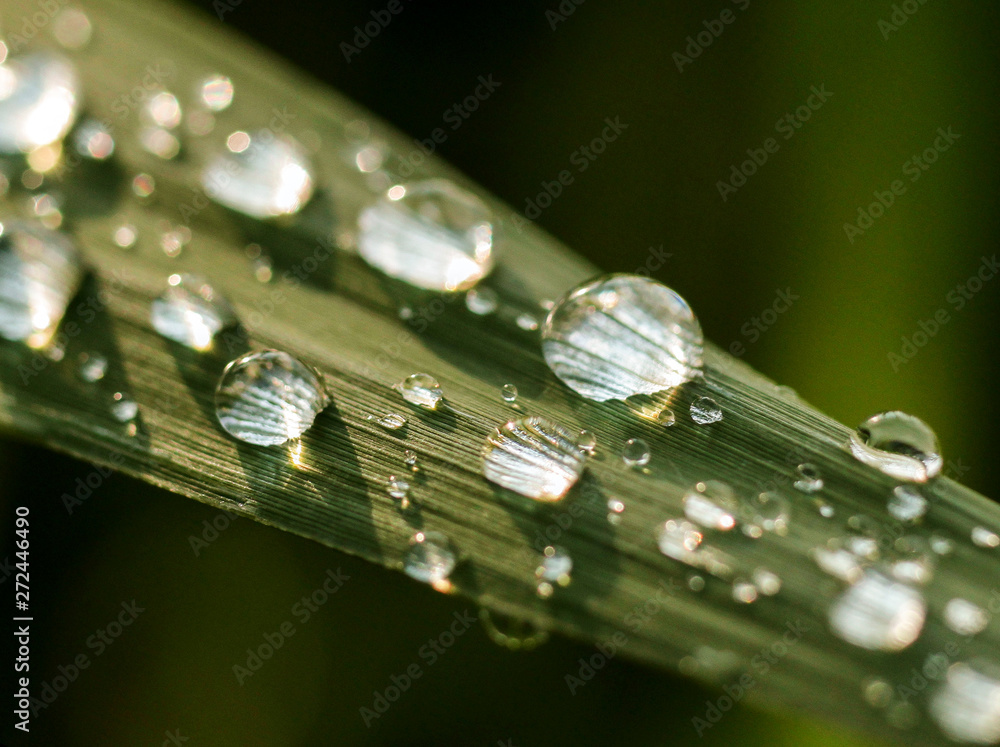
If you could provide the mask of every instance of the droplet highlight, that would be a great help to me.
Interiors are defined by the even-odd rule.
[[[235,311],[226,299],[204,277],[188,274],[182,275],[174,274],[168,280],[168,289],[152,302],[150,317],[154,329],[164,337],[194,350],[204,351],[212,349],[216,335],[225,329],[236,325],[237,319]]]
[[[585,467],[586,455],[576,446],[576,433],[536,415],[508,422],[496,430],[487,438],[483,453],[483,474],[489,481],[529,498],[543,502],[560,501],[581,476]]]
[[[914,416],[898,411],[890,411],[873,416],[860,425],[851,436],[849,447],[855,458],[895,478],[912,482],[924,482],[940,474],[943,463],[936,435],[928,425]]]

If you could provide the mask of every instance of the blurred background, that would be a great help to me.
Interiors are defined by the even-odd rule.
[[[903,409],[936,428],[951,476],[990,496],[999,495],[1000,465],[991,454],[998,437],[997,337],[1000,279],[965,285],[998,250],[997,31],[1000,6],[979,2],[717,2],[693,4],[567,0],[433,4],[396,0],[401,11],[384,24],[386,2],[294,3],[192,0],[187,4],[226,31],[247,34],[420,140],[442,127],[448,135],[436,152],[520,211],[566,168],[575,178],[536,222],[604,270],[629,272],[645,265],[653,249],[669,255],[653,275],[681,292],[696,309],[707,336],[848,426],[882,410]],[[34,645],[40,671],[55,674],[83,652],[92,662],[37,719],[36,744],[69,745],[259,745],[852,745],[850,737],[820,724],[738,708],[700,738],[690,723],[716,693],[617,659],[574,696],[562,680],[591,649],[556,639],[530,653],[509,653],[474,626],[368,729],[358,712],[419,657],[418,650],[468,605],[312,543],[238,519],[196,556],[190,545],[220,513],[115,474],[69,516],[58,498],[94,467],[21,444],[4,442],[0,451],[0,505],[6,518],[29,491],[37,507],[32,583],[41,593]],[[288,619],[297,631],[257,673],[236,684],[233,667]],[[290,610],[337,568],[365,583],[349,583],[305,624]],[[88,640],[131,601],[158,614],[139,618],[98,654]],[[606,117],[628,126],[599,155],[580,152],[606,129]],[[464,104],[483,76],[500,84],[471,111]],[[906,186],[887,209],[867,210],[895,181]],[[926,323],[942,308],[950,319],[929,336]],[[357,38],[374,19],[378,33]]]

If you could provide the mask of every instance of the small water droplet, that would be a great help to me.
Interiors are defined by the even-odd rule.
[[[393,475],[389,477],[387,485],[387,491],[390,497],[403,501],[407,499],[410,488],[410,483],[404,478]]]
[[[407,424],[406,418],[398,414],[393,412],[384,415],[377,419],[377,424],[388,430],[399,430]]]
[[[844,548],[835,547],[822,547],[814,550],[813,555],[818,567],[823,571],[834,577],[853,584],[860,580],[863,570],[863,566],[857,555]]]
[[[993,664],[989,666],[989,674],[964,663],[957,663],[948,668],[945,682],[931,698],[929,710],[931,716],[946,736],[955,741],[977,744],[994,744],[1000,740],[1000,675]]]
[[[700,528],[691,522],[679,519],[671,519],[660,525],[657,531],[657,543],[662,554],[673,559],[694,567],[701,568],[717,576],[729,576],[732,571],[732,559],[702,541],[704,536]]]
[[[53,19],[52,32],[55,39],[61,46],[71,51],[77,51],[87,46],[91,39],[93,29],[89,18],[83,10],[75,7],[71,7],[63,10]]]
[[[878,708],[885,708],[891,702],[894,692],[893,687],[886,680],[874,679],[864,683],[862,690],[865,700],[872,706]]]
[[[545,643],[548,639],[548,633],[531,622],[520,618],[503,615],[481,608],[479,612],[480,620],[490,639],[497,645],[512,651],[522,650],[529,651]]]
[[[97,354],[82,353],[79,359],[78,374],[82,380],[88,383],[94,383],[104,378],[108,368],[108,361],[104,356]]]
[[[928,542],[921,537],[911,535],[898,538],[894,543],[892,548],[894,559],[890,566],[892,575],[898,580],[909,583],[923,585],[929,583],[932,578],[936,561],[936,557],[932,552]]]
[[[548,545],[543,552],[543,557],[541,563],[536,570],[536,577],[541,581],[555,583],[561,586],[566,586],[570,583],[573,566],[572,558],[565,549]]]
[[[161,128],[170,129],[176,128],[182,122],[182,111],[177,97],[168,91],[160,91],[149,98],[144,109],[144,114],[152,123]]]
[[[756,538],[761,536],[763,532],[773,532],[780,535],[787,533],[791,509],[789,501],[782,494],[772,491],[752,494],[741,503],[741,516],[743,523],[743,532],[749,536]]]
[[[518,396],[518,390],[515,385],[508,383],[501,386],[501,396],[504,401],[510,403],[515,402]]]
[[[750,604],[756,601],[758,597],[758,591],[755,585],[748,581],[742,579],[738,579],[733,582],[731,591],[734,601],[746,604]]]
[[[75,150],[80,156],[100,161],[107,160],[115,151],[115,142],[113,136],[103,123],[95,119],[86,119],[76,129],[71,138]]]
[[[989,615],[983,608],[963,598],[951,598],[944,607],[944,619],[949,628],[961,635],[972,636],[985,629],[989,621]]]
[[[664,427],[673,427],[676,423],[676,417],[673,411],[669,409],[664,409],[657,415],[657,422]]]
[[[62,140],[75,121],[82,96],[78,77],[74,66],[62,57],[48,52],[35,52],[19,57],[8,57],[0,67],[0,152],[8,153],[31,152]]]
[[[706,583],[704,577],[697,575],[692,575],[687,579],[687,584],[690,589],[695,592],[701,592],[705,587]]]
[[[434,377],[425,373],[414,373],[395,386],[405,400],[409,403],[428,410],[435,410],[444,396],[440,385]]]
[[[703,340],[700,325],[686,302],[674,291],[655,281],[635,275],[610,275],[578,287],[559,300],[547,316],[542,331],[542,348],[547,365],[568,386],[586,398],[597,401],[622,400],[637,394],[651,394],[681,385],[701,374]],[[613,295],[617,298],[613,305],[606,302]]]
[[[735,494],[730,486],[720,481],[711,480],[697,483],[685,493],[683,500],[685,514],[688,519],[704,527],[724,531],[732,529],[736,524],[735,516],[738,506]]]
[[[643,439],[637,438],[630,438],[625,443],[622,453],[622,459],[626,466],[635,468],[644,466],[648,464],[651,458],[651,453],[648,445]]]
[[[758,568],[753,572],[752,579],[754,584],[761,594],[768,596],[776,595],[780,591],[782,584],[781,578],[776,574],[766,569]]]
[[[492,270],[495,259],[493,213],[479,198],[444,179],[433,179],[403,186],[395,185],[377,202],[363,211],[359,218],[358,252],[367,262],[387,275],[420,288],[438,291],[458,291],[470,289]]]
[[[526,331],[534,331],[538,329],[539,325],[537,319],[529,313],[523,313],[518,315],[515,321],[519,328]]]
[[[850,450],[858,460],[898,479],[914,482],[925,482],[940,473],[943,463],[936,435],[930,427],[918,418],[899,411],[889,411],[874,416],[863,422],[851,436],[849,444]]]
[[[793,484],[796,489],[804,493],[811,494],[818,492],[824,488],[824,482],[817,467],[810,463],[801,463],[796,470],[797,478]]]
[[[134,177],[131,184],[133,193],[141,200],[145,200],[153,195],[156,187],[155,180],[152,176],[146,173],[140,173]]]
[[[116,228],[113,234],[113,240],[116,245],[124,249],[130,249],[135,246],[138,236],[138,232],[135,226],[130,223],[123,223]]]
[[[931,535],[929,542],[932,551],[939,555],[944,556],[951,554],[954,548],[954,544],[953,541],[945,537],[938,535]]]
[[[434,531],[418,532],[414,537],[404,559],[403,569],[406,574],[421,582],[429,584],[440,590],[450,587],[448,580],[457,563],[457,555],[450,541],[444,534]]]
[[[404,451],[404,464],[410,468],[414,472],[418,471],[418,453],[412,450],[408,449]]]
[[[143,127],[139,133],[139,140],[144,150],[165,160],[171,160],[179,154],[181,149],[181,144],[177,137],[167,129],[160,127]]]
[[[330,402],[320,374],[285,352],[266,350],[243,356],[229,363],[223,372],[215,394],[216,415],[223,429],[238,440],[262,446],[277,445],[299,437],[311,427],[316,417]]]
[[[581,476],[585,468],[586,458],[576,444],[576,434],[561,426],[536,416],[532,416],[508,422],[496,430],[487,438],[483,454],[483,473],[489,481],[532,499],[545,502],[560,501]]]
[[[1000,546],[1000,537],[993,531],[981,526],[975,526],[971,532],[971,539],[974,544],[980,547],[989,548],[995,548]]]
[[[906,648],[918,638],[923,627],[926,614],[926,605],[920,592],[911,587],[893,580],[875,571],[867,571],[857,583],[845,590],[831,606],[829,612],[829,622],[832,631],[847,642],[868,650],[898,651]]]
[[[618,525],[621,520],[621,515],[625,509],[625,505],[620,499],[614,498],[610,498],[607,502],[608,513],[607,518],[608,522],[613,525]]]
[[[209,110],[213,112],[219,112],[228,108],[232,103],[234,96],[234,87],[231,80],[226,76],[219,74],[215,74],[206,78],[199,84],[198,93],[201,103]]]
[[[699,425],[704,425],[717,422],[723,420],[723,412],[715,400],[710,397],[703,396],[697,398],[690,406],[690,412],[692,420]]]
[[[597,437],[592,431],[586,430],[581,430],[576,442],[578,447],[589,455],[593,456],[596,451],[597,445]]]
[[[229,302],[202,277],[188,274],[182,275],[170,275],[167,290],[152,302],[150,316],[152,325],[160,335],[192,349],[202,351],[211,349],[216,335],[224,329],[237,323],[236,314]]]
[[[917,521],[926,513],[928,505],[927,501],[916,489],[906,486],[897,486],[889,500],[887,508],[890,515],[898,521],[908,523]]]
[[[120,422],[125,423],[134,420],[138,414],[138,404],[126,394],[117,391],[112,398],[111,412],[114,418]]]
[[[479,315],[488,315],[494,313],[497,309],[499,305],[499,299],[497,293],[493,290],[489,288],[484,288],[478,289],[474,288],[469,290],[465,297],[465,303],[468,310],[473,313]]]

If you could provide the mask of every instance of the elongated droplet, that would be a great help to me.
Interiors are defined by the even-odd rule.
[[[898,479],[916,482],[925,482],[940,473],[943,463],[936,435],[930,427],[918,418],[899,411],[890,411],[873,416],[860,425],[849,441],[850,450],[858,460]]]
[[[987,745],[1000,742],[1000,674],[995,665],[991,665],[989,674],[965,663],[957,663],[948,668],[945,682],[932,696],[929,708],[930,714],[942,731],[951,739],[958,742]]]
[[[213,346],[214,338],[220,331],[237,323],[236,313],[227,300],[202,277],[194,275],[174,275],[169,278],[167,290],[151,304],[151,323],[159,334],[180,344],[198,351],[208,350]]]
[[[655,281],[635,275],[610,275],[580,286],[561,298],[548,314],[542,329],[542,348],[547,364],[560,379],[584,397],[597,401],[622,400],[637,394],[651,394],[683,384],[701,374],[703,341],[701,328],[689,306],[675,291]]]
[[[824,482],[817,467],[810,463],[803,463],[798,466],[796,472],[797,478],[792,485],[798,490],[805,493],[810,494],[818,492],[824,488]]]
[[[375,421],[382,427],[388,430],[398,430],[406,425],[407,421],[404,417],[396,413],[388,413],[380,417]]]
[[[0,224],[0,336],[10,340],[24,342],[34,348],[43,347],[50,341],[83,279],[84,271],[79,251],[65,235],[31,223],[14,220]]]
[[[981,526],[976,526],[971,531],[971,539],[974,544],[980,547],[989,548],[995,548],[1000,546],[1000,535],[985,527]]]
[[[918,638],[923,627],[926,614],[926,605],[920,592],[907,585],[895,581],[877,572],[868,570],[856,584],[848,588],[832,605],[829,611],[829,622],[832,631],[847,642],[869,650],[898,651],[906,648]]]
[[[910,523],[919,520],[927,511],[927,501],[916,489],[906,486],[897,486],[889,500],[887,507],[890,515],[898,521]]]
[[[736,516],[739,505],[734,492],[730,486],[720,481],[711,480],[698,483],[685,493],[684,500],[685,515],[690,520],[704,527],[724,531],[732,529],[736,524]]]
[[[457,557],[451,542],[444,534],[434,531],[416,533],[405,557],[403,569],[406,574],[418,581],[439,587],[446,582],[457,564]]]
[[[440,385],[434,377],[425,373],[413,373],[395,387],[406,401],[412,404],[428,410],[435,410],[444,396]]]
[[[630,467],[642,467],[648,464],[651,457],[651,453],[648,445],[643,439],[637,438],[632,438],[627,440],[622,452],[622,459],[625,464]]]
[[[28,152],[61,140],[71,128],[78,114],[81,93],[77,74],[72,64],[60,56],[45,52],[36,52],[17,58],[10,58],[0,66],[0,152],[9,153]]]
[[[497,429],[487,438],[483,453],[483,471],[486,478],[496,484],[537,501],[554,502],[562,499],[583,473],[587,457],[576,445],[577,434],[561,426],[536,416],[532,416],[509,422]]]
[[[297,213],[309,200],[313,192],[314,182],[313,169],[303,148],[289,137],[279,136],[263,131],[252,136],[242,133],[231,134],[229,148],[212,159],[202,173],[201,182],[208,196],[222,205],[254,218],[263,219]]]
[[[716,576],[725,577],[731,575],[734,559],[703,542],[704,538],[702,530],[693,523],[678,519],[671,519],[660,525],[657,531],[658,546],[662,554],[673,559],[694,567],[701,568]]]
[[[216,415],[223,429],[239,440],[258,445],[278,445],[299,437],[312,426],[314,419],[330,402],[319,374],[287,353],[274,350],[266,350],[243,356],[229,363],[223,373],[215,393]]]
[[[690,412],[692,420],[699,425],[704,425],[714,423],[723,419],[723,412],[714,399],[706,396],[703,396],[696,399],[690,406]]]
[[[389,276],[421,288],[438,291],[455,291],[470,289],[493,269],[495,251],[494,218],[488,207],[474,195],[443,179],[434,179],[411,184],[394,186],[376,203],[363,211],[359,218],[358,251],[366,261]]]

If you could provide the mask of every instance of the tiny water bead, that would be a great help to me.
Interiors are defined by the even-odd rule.
[[[586,430],[581,430],[576,441],[578,448],[592,456],[596,452],[597,444],[597,437],[592,431]]]
[[[715,400],[710,397],[702,396],[693,401],[690,406],[690,414],[692,419],[696,424],[705,425],[717,422],[723,420],[723,412]]]
[[[522,313],[517,316],[515,322],[519,328],[525,331],[536,331],[539,327],[537,319],[529,313]]]
[[[126,394],[122,392],[117,392],[112,396],[111,412],[114,418],[120,422],[126,423],[135,419],[138,414],[138,404]]]
[[[198,93],[201,104],[213,112],[219,112],[228,108],[232,103],[234,96],[234,87],[232,82],[227,76],[216,74],[208,77],[199,84]]]
[[[518,394],[518,390],[516,386],[508,383],[503,385],[501,388],[501,398],[506,402],[513,403],[517,400]]]
[[[987,548],[995,548],[1000,546],[1000,535],[985,527],[977,526],[971,530],[971,539],[974,544],[980,547]]]
[[[408,508],[410,503],[409,499],[410,483],[404,478],[393,475],[387,480],[387,492],[390,497],[400,501],[400,506],[404,509]]]
[[[404,464],[410,468],[414,472],[418,470],[418,454],[412,450],[408,449],[404,451]]]
[[[81,97],[80,85],[76,71],[72,64],[62,57],[48,52],[36,52],[19,57],[10,57],[0,65],[0,152],[12,154],[22,152],[27,153],[62,140],[74,123],[78,114]]]
[[[804,493],[811,494],[821,491],[824,486],[824,482],[817,467],[810,463],[801,463],[796,469],[796,478],[793,484],[796,489]]]
[[[48,344],[65,314],[70,302],[82,283],[84,272],[81,256],[76,247],[65,234],[28,222],[14,220],[0,223],[0,337],[24,343],[34,348],[41,348]]]
[[[143,112],[144,116],[152,123],[158,127],[168,129],[174,129],[182,122],[183,114],[180,104],[176,96],[168,91],[159,91],[147,99]]]
[[[915,489],[908,486],[897,486],[888,501],[887,508],[890,515],[898,521],[906,523],[916,522],[926,514],[928,506],[927,500]]]
[[[99,354],[83,353],[80,357],[77,371],[80,378],[87,383],[95,383],[103,379],[106,374],[108,367],[108,362],[106,358]]]
[[[77,51],[87,46],[91,39],[93,29],[90,19],[83,10],[73,7],[68,7],[57,14],[52,20],[52,33],[58,43],[69,51]]]
[[[299,437],[311,427],[316,417],[330,402],[320,375],[305,364],[288,354],[277,350],[265,350],[243,356],[229,363],[221,376],[215,395],[216,415],[222,428],[233,437],[251,444],[265,446],[282,444]]]
[[[703,482],[699,482],[686,492],[683,499],[685,515],[689,520],[706,528],[727,531],[736,526],[736,514],[738,510],[738,502],[734,492],[730,486],[720,481],[710,480]]]
[[[483,453],[483,474],[489,481],[529,498],[542,502],[560,501],[583,474],[587,456],[576,446],[576,433],[536,415],[508,422],[495,430],[486,440]]]
[[[469,289],[492,271],[495,259],[495,234],[493,212],[476,196],[442,178],[391,187],[377,202],[363,211],[359,218],[358,250],[363,259],[389,276],[423,289],[438,291],[459,291]]]
[[[786,497],[780,493],[773,491],[767,491],[760,493],[754,493],[740,503],[740,511],[744,534],[753,538],[759,538],[765,532],[772,532],[779,535],[787,534],[791,508],[790,503]]]
[[[391,413],[388,413],[375,419],[378,425],[387,430],[394,431],[403,428],[407,423],[407,419],[395,412]],[[368,419],[373,419],[371,415]]]
[[[876,571],[867,571],[857,583],[845,590],[831,606],[828,614],[831,631],[849,643],[870,650],[899,651],[908,647],[920,636],[926,616],[926,605],[920,592],[910,586],[893,580]]]
[[[989,672],[979,671],[985,667],[976,667],[960,662],[948,667],[944,684],[937,689],[931,699],[929,709],[930,715],[947,737],[954,741],[975,744],[994,744],[1000,741],[1000,674],[994,665],[989,666]]]
[[[465,297],[465,303],[468,310],[477,315],[483,316],[491,314],[495,312],[499,305],[499,299],[497,293],[490,288],[474,288],[469,290]]]
[[[688,521],[677,519],[671,519],[660,525],[657,531],[657,543],[661,553],[668,557],[693,567],[701,568],[716,576],[727,577],[732,574],[733,559],[704,542],[704,535],[699,527]]]
[[[652,394],[681,385],[702,374],[703,337],[699,323],[687,303],[674,290],[642,276],[618,274],[604,277],[577,287],[559,300],[549,313],[542,328],[542,349],[548,367],[568,386],[586,398],[597,401],[622,400],[637,394]]]
[[[409,403],[428,410],[435,410],[444,396],[440,385],[434,377],[425,373],[414,373],[395,386],[405,400]]]
[[[207,195],[220,204],[253,218],[264,219],[297,213],[312,197],[315,180],[312,166],[304,149],[288,136],[275,136],[267,129],[251,135],[241,132],[230,135],[228,148],[211,159],[201,174],[201,183]]]
[[[167,290],[152,302],[150,316],[153,327],[161,336],[198,351],[211,350],[216,335],[225,328],[234,326],[237,322],[236,313],[228,301],[203,278],[198,275],[170,275]]]
[[[150,174],[144,173],[140,173],[135,176],[132,181],[131,186],[134,195],[141,200],[145,200],[149,198],[154,194],[156,187],[155,179]]]
[[[669,409],[664,409],[657,415],[657,423],[665,427],[673,427],[676,423],[676,417],[673,411]]]
[[[752,580],[755,586],[760,593],[767,596],[771,596],[775,595],[780,591],[782,584],[781,578],[776,574],[766,569],[758,568],[752,573]]]
[[[860,425],[851,436],[849,447],[856,459],[896,478],[912,482],[924,482],[940,474],[943,464],[936,435],[928,425],[914,416],[898,411],[889,411],[873,416]]]
[[[946,603],[943,616],[945,621],[949,628],[960,635],[971,636],[979,633],[986,628],[989,621],[989,615],[983,608],[963,598],[953,598]]]
[[[98,161],[103,161],[113,155],[115,148],[115,141],[110,131],[100,121],[93,119],[87,119],[77,127],[70,138],[76,151],[80,156]]]
[[[457,556],[451,542],[444,534],[434,531],[418,532],[411,541],[411,545],[404,558],[403,569],[406,574],[418,581],[431,585],[440,590],[444,590],[450,587],[448,580],[457,563]]]
[[[115,244],[122,249],[130,249],[135,246],[138,238],[138,232],[136,227],[130,223],[122,223],[113,232],[112,237]]]
[[[734,601],[746,604],[750,604],[757,600],[758,596],[758,588],[752,583],[744,579],[738,579],[733,581],[731,592]]]
[[[564,549],[548,545],[543,552],[542,560],[535,573],[536,577],[539,581],[538,590],[539,595],[544,597],[552,594],[551,584],[555,583],[561,586],[566,586],[570,583],[573,564],[571,556]]]
[[[625,510],[625,505],[620,499],[612,498],[607,501],[607,507],[608,511],[607,518],[608,522],[613,525],[618,525],[621,520],[621,515]]]
[[[651,458],[651,453],[648,445],[642,438],[630,438],[625,443],[622,453],[622,459],[626,466],[636,468],[642,467],[648,464]]]

